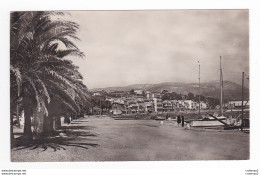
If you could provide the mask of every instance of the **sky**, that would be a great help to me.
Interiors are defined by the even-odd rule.
[[[144,11],[71,11],[69,16],[66,17],[80,25],[80,29],[77,35],[81,40],[76,42],[77,46],[87,55],[84,59],[78,58],[73,58],[74,63],[79,66],[79,70],[82,74],[84,78],[84,82],[89,89],[116,86],[124,86],[132,84],[144,84],[168,82],[198,82],[199,73],[198,60],[200,63],[201,72],[200,70],[201,82],[215,81],[219,79],[219,61],[221,56],[224,79],[241,84],[241,80],[242,72],[249,73],[249,17],[248,10],[163,10],[151,11],[148,10]]]

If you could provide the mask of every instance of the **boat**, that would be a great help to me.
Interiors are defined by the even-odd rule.
[[[155,116],[155,120],[162,121],[162,120],[166,120],[166,117],[164,116]]]
[[[194,127],[219,127],[217,126],[222,127],[223,125],[223,127],[225,126],[225,122],[227,118],[223,116],[219,117],[216,117],[219,119],[215,119],[212,117],[204,117],[206,118],[191,121],[191,126]]]
[[[207,128],[215,128],[228,130],[231,129],[239,129],[243,132],[247,132],[248,133],[250,132],[250,128],[249,123],[250,125],[250,119],[246,118],[243,117],[245,111],[249,111],[249,109],[245,109],[244,105],[243,104],[244,99],[243,97],[244,91],[243,93],[244,81],[244,73],[243,71],[242,82],[242,108],[241,113],[243,114],[239,114],[236,118],[229,117],[225,117],[224,115],[223,108],[223,76],[221,64],[221,56],[220,59],[220,116],[217,116],[217,114],[211,115],[213,114],[207,113],[207,116],[204,116],[204,118],[190,121],[189,124],[190,127],[194,127],[194,128],[198,127]],[[200,110],[199,113],[200,115]]]
[[[221,115],[219,116],[215,116],[218,114],[213,115],[208,113],[207,114],[204,118],[191,121],[190,124],[191,127],[226,127],[229,125],[231,125],[231,122],[229,122],[228,118],[223,115],[223,76],[221,64],[221,56],[220,59],[220,111]],[[199,81],[200,79],[200,74],[199,76]],[[200,109],[199,111],[199,116],[200,114]],[[200,86],[199,87],[200,89]],[[200,108],[200,105],[199,106]]]

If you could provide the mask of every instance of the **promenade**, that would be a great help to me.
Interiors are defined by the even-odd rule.
[[[179,127],[170,122],[164,122],[162,125],[159,121],[151,120],[115,120],[109,117],[86,117],[78,120],[74,120],[70,125],[63,125],[61,133],[57,136],[42,141],[36,141],[30,144],[20,146],[11,150],[11,159],[15,162],[26,161],[30,162],[47,161],[144,161],[195,160],[242,160],[249,159],[249,134],[243,133],[239,131],[214,131],[190,130]]]

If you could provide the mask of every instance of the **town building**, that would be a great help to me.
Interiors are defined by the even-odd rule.
[[[138,95],[143,95],[143,92],[145,91],[141,90],[134,90],[135,94]]]
[[[124,110],[125,112],[125,105],[123,100],[123,102],[119,100],[116,100],[112,102],[112,113],[116,115],[118,114],[122,114],[123,112]]]
[[[184,107],[189,110],[196,110],[197,106],[197,103],[191,100],[184,100],[184,104],[182,104],[186,106]]]
[[[93,96],[100,96],[101,95],[100,92],[95,92],[94,91]]]
[[[153,98],[154,104],[154,111],[157,113],[163,112],[163,107],[162,100],[159,98]]]
[[[228,109],[232,111],[238,111],[242,110],[242,101],[229,101],[228,104]],[[249,100],[247,101],[243,101],[244,110],[249,110],[250,104]]]
[[[125,113],[129,114],[136,113],[152,113],[171,112],[177,110],[177,111],[182,110],[182,111],[187,110],[198,110],[199,108],[199,103],[192,100],[166,100],[162,101],[161,97],[162,95],[161,93],[145,91],[141,90],[135,90],[135,94],[126,94],[119,96],[107,97],[106,100],[110,102],[112,107],[111,112],[113,114],[121,114]],[[208,108],[208,104],[202,101],[200,103],[200,109],[206,109]],[[114,93],[119,95],[122,91],[118,91]],[[141,95],[136,95],[138,94],[143,94]],[[142,95],[147,94],[144,96]]]
[[[163,112],[169,112],[174,111],[174,107],[173,109],[174,104],[169,100],[164,100],[166,101],[162,101],[163,108]]]

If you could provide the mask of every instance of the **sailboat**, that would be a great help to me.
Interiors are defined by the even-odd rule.
[[[221,64],[221,55],[220,58],[220,116],[218,116],[207,113],[208,115],[208,116],[202,119],[195,120],[191,121],[190,126],[193,127],[223,127],[228,125],[230,123],[227,123],[227,116],[226,118],[223,114],[223,74]]]

